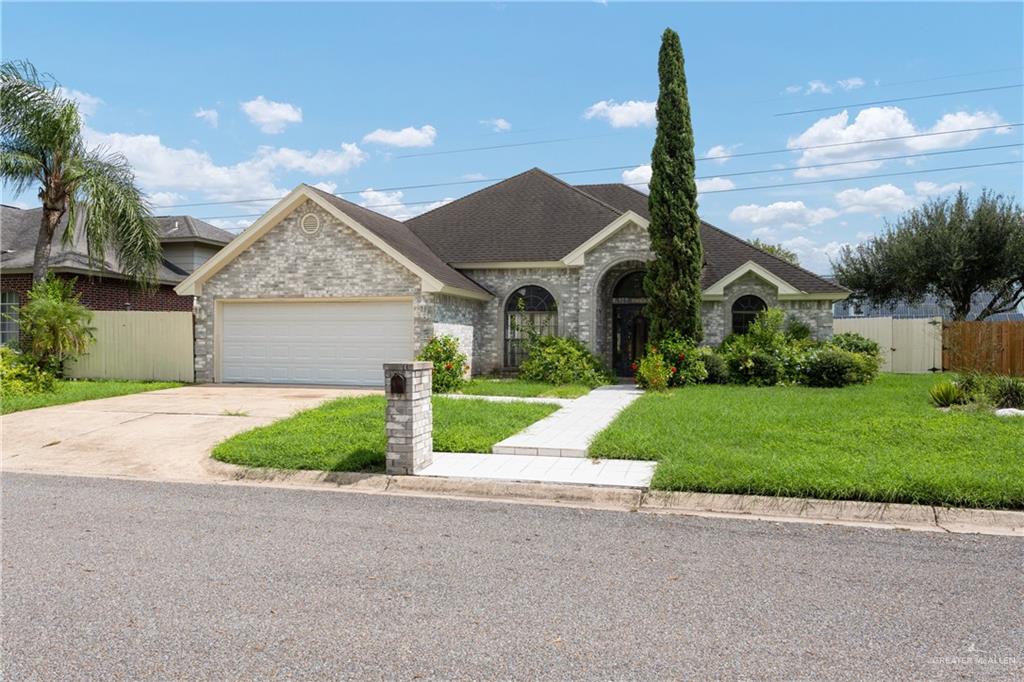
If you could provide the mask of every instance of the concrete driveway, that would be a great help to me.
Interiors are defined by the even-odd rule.
[[[0,465],[2,471],[123,477],[170,481],[198,481],[212,480],[203,465],[214,445],[231,435],[267,424],[335,398],[380,393],[373,390],[308,387],[278,387],[227,385],[206,385],[169,389],[12,413],[1,417],[3,450]]]

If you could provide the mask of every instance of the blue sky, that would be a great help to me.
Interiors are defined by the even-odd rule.
[[[608,167],[627,168],[563,176],[570,182],[643,182],[654,134],[652,102],[657,98],[656,63],[661,31],[668,25],[682,34],[698,156],[752,152],[1017,123],[1024,119],[1021,89],[1005,89],[785,116],[779,113],[1022,83],[1024,20],[1021,3],[707,4],[141,4],[2,4],[2,58],[28,59],[52,74],[83,104],[89,141],[127,154],[159,213],[187,213],[238,231],[269,205],[238,200],[277,197],[301,182],[315,183],[400,218],[484,186],[479,184],[387,191],[380,188],[503,177],[537,166],[552,172]],[[745,238],[756,236],[792,247],[810,269],[827,273],[829,256],[843,243],[857,243],[911,206],[962,186],[975,193],[986,187],[1022,198],[1021,146],[800,170],[792,167],[1021,143],[1023,127],[698,162],[702,217]],[[839,182],[770,189],[742,188],[838,178]],[[932,172],[928,169],[1016,161],[1013,165]],[[555,139],[564,141],[476,151],[461,150]],[[4,201],[32,206],[32,194]],[[873,179],[861,176],[904,172],[911,175]],[[210,206],[174,206],[207,201],[232,202]],[[763,174],[728,176],[755,169]]]

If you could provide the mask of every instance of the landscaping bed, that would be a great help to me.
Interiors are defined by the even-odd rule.
[[[928,388],[942,379],[931,375],[881,375],[873,383],[836,389],[783,386],[770,387],[702,385],[642,396],[594,439],[590,449],[591,456],[660,461],[651,486],[659,489],[1020,509],[1024,507],[1024,422],[994,416],[989,410],[941,412],[929,403]]]
[[[562,398],[574,399],[580,397],[592,390],[589,386],[578,384],[555,385],[543,382],[518,379],[474,378],[461,387],[458,392],[467,395]]]
[[[333,471],[383,470],[386,450],[385,417],[385,397],[366,396],[355,398],[341,398],[275,423],[234,436],[215,447],[211,456],[219,461],[248,466]],[[434,397],[433,401],[434,433],[434,451],[489,453],[493,445],[556,410],[558,406],[540,403],[501,402]]]
[[[0,398],[0,413],[5,414],[32,409],[89,400],[113,397],[162,389],[175,388],[183,386],[178,382],[89,380],[55,380],[52,390],[21,395],[6,395]]]

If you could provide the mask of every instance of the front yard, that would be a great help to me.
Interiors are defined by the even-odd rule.
[[[881,375],[871,384],[836,389],[702,385],[641,397],[595,438],[590,448],[591,456],[660,461],[651,486],[660,489],[1003,508],[1024,508],[1024,419],[1000,418],[986,412],[941,412],[930,405],[926,389],[940,379],[930,375]]]
[[[3,396],[0,400],[0,414],[6,414],[25,410],[90,400],[113,397],[149,391],[179,387],[184,384],[175,382],[134,381],[80,380],[56,380],[53,391],[25,395]]]
[[[239,434],[217,445],[212,454],[213,458],[224,462],[248,466],[333,471],[382,470],[385,462],[386,441],[385,428],[385,398],[380,395],[355,398],[341,398],[267,426]],[[502,403],[480,400],[433,397],[434,451],[489,453],[493,445],[558,409],[556,405],[537,403]]]
[[[468,395],[534,397],[564,398],[573,399],[586,394],[592,389],[588,386],[579,384],[556,385],[543,382],[518,379],[474,378],[466,383],[458,392]]]

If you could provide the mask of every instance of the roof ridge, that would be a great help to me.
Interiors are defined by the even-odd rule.
[[[757,247],[746,240],[701,219],[701,224],[751,248],[776,260],[783,264],[797,269],[821,281],[848,291],[850,291],[836,282],[830,282],[822,276],[807,269],[799,265],[791,262],[765,250]]]
[[[388,221],[407,227],[403,222],[367,207],[348,200],[304,182],[302,185],[333,200],[342,202],[343,204],[354,206],[360,209],[368,211]]]
[[[530,170],[535,170],[547,177],[599,204],[607,208],[617,215],[622,215],[624,211],[602,200],[556,176],[538,167],[535,167]]]
[[[457,203],[474,196],[498,187],[503,184],[536,170],[544,173],[546,172],[536,166],[514,175],[504,178],[492,184],[487,185],[448,202],[412,217],[402,222],[415,232],[414,226],[408,224],[417,219]]]

